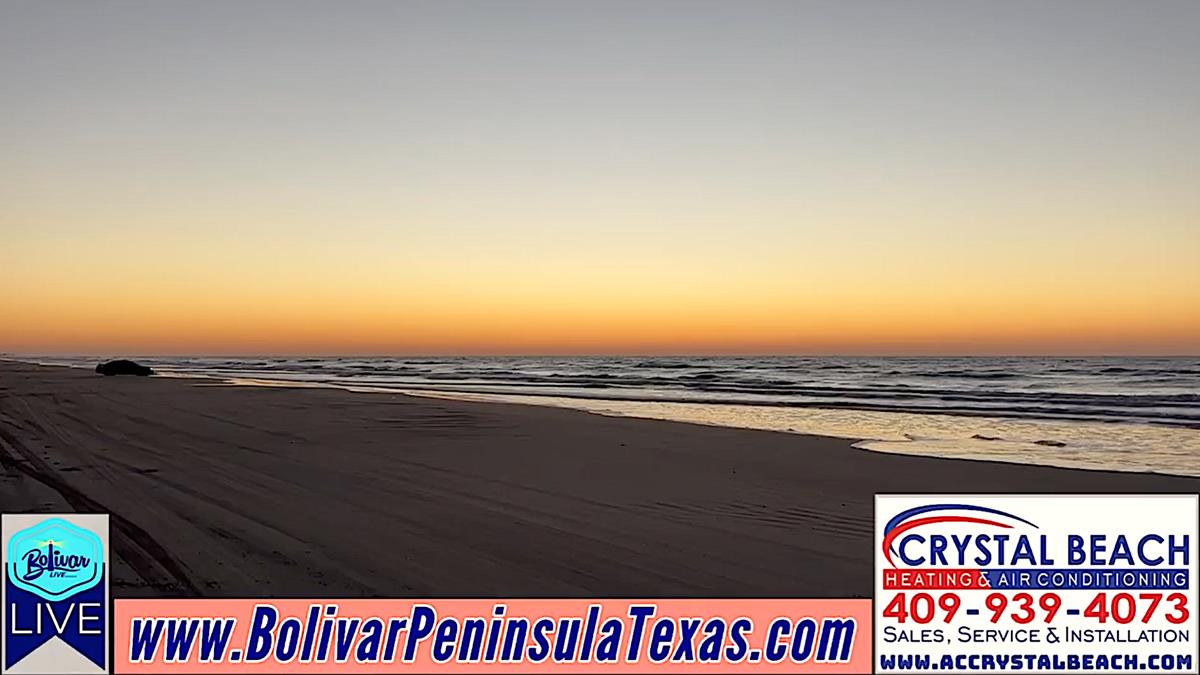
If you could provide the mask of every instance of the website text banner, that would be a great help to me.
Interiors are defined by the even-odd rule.
[[[875,670],[881,673],[1002,672],[1197,673],[1197,495],[876,495]]]
[[[771,673],[869,673],[871,662],[871,600],[759,599],[592,600],[586,599],[443,600],[167,599],[117,599],[113,618],[115,673],[425,673],[448,672],[497,673],[573,672],[586,673],[756,672]]]

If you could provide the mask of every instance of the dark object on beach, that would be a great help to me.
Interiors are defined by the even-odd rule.
[[[976,440],[993,441],[1004,440],[1000,437],[988,436],[980,434],[975,434],[970,437]]]
[[[1056,447],[1065,447],[1067,444],[1064,442],[1052,440],[1038,440],[1033,442],[1034,444],[1043,446]]]
[[[153,374],[154,371],[150,368],[139,364],[133,361],[121,359],[100,363],[96,368],[96,372],[106,376],[121,375],[128,375],[147,376]]]

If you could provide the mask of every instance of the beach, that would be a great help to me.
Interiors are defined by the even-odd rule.
[[[0,505],[4,512],[106,512],[112,514],[113,591],[116,596],[291,597],[467,597],[490,596],[623,597],[869,597],[873,584],[873,494],[937,492],[1200,492],[1200,479],[898,455],[856,449],[845,439],[607,416],[560,408],[356,392],[331,388],[235,386],[207,379],[104,377],[86,370],[0,361]]]
[[[1200,477],[1200,360],[1186,357],[832,357],[792,355],[728,356],[271,356],[144,356],[134,357],[162,374],[223,379],[242,384],[318,385],[361,391],[441,396],[457,399],[558,406],[611,415],[835,437],[855,441],[856,447],[905,454],[1127,472],[1151,472]],[[68,365],[92,370],[101,355],[25,355],[23,360],[46,365]]]

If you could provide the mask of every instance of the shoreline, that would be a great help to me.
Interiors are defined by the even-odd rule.
[[[1062,468],[1200,478],[1200,465],[1191,459],[1200,455],[1200,435],[1189,434],[1184,426],[1089,420],[1034,419],[939,412],[916,412],[854,408],[773,405],[744,402],[713,402],[461,391],[399,384],[359,383],[300,378],[206,373],[166,369],[159,372],[162,377],[209,381],[238,386],[321,389],[481,403],[499,403],[575,410],[603,416],[680,422],[710,427],[758,430],[848,440],[856,448],[880,453]],[[11,361],[49,367],[65,367],[91,372],[91,368],[78,364],[51,363],[8,357]]]
[[[0,362],[0,455],[4,467],[0,503],[5,511],[106,511],[113,514],[114,585],[124,596],[531,597],[870,597],[873,562],[873,505],[876,492],[1196,493],[1200,484],[1195,478],[911,456],[856,449],[846,439],[600,415],[561,408],[301,387],[249,387],[185,378],[106,377],[79,369]]]
[[[252,382],[294,382],[354,390],[396,391],[406,393],[425,392],[472,396],[502,398],[557,398],[602,403],[648,403],[748,407],[788,410],[814,410],[940,416],[955,418],[997,419],[1034,422],[1148,426],[1167,429],[1183,429],[1200,430],[1200,421],[1100,419],[1086,414],[1056,413],[1051,411],[1033,412],[975,408],[941,408],[919,407],[905,408],[860,402],[848,403],[833,400],[820,402],[759,400],[716,397],[649,397],[615,393],[608,394],[577,390],[567,393],[556,392],[534,393],[505,389],[503,384],[471,384],[478,390],[462,389],[447,389],[442,386],[420,383],[386,384],[371,383],[357,384],[342,380],[290,378],[266,375],[212,375],[167,369],[158,374],[171,377],[205,377]],[[89,366],[37,361],[13,357],[0,358],[37,365],[91,369]],[[1162,358],[1189,359],[1198,357],[1177,356]]]

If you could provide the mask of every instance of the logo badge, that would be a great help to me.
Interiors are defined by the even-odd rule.
[[[109,518],[102,514],[3,514],[3,580],[4,636],[3,673],[101,673],[108,671],[108,550]]]
[[[59,600],[92,587],[101,582],[103,577],[103,545],[96,534],[59,518],[54,518],[17,533],[9,539],[7,561],[13,568],[10,578],[15,585],[50,601]]]

